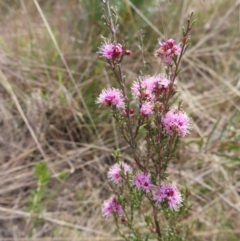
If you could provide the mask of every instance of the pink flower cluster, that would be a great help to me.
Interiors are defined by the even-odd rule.
[[[122,108],[122,110],[125,106],[124,99],[122,93],[119,89],[113,88],[108,88],[103,90],[99,96],[96,101],[96,103],[101,104],[106,104],[104,105],[114,107],[119,109]]]
[[[120,78],[118,82],[121,88],[119,89],[111,87],[102,90],[96,101],[97,104],[102,104],[112,108],[113,112],[118,111],[115,117],[123,131],[122,133],[128,141],[128,136],[124,134],[128,131],[133,130],[132,135],[129,135],[129,140],[134,139],[135,135],[134,131],[138,134],[135,130],[136,125],[138,129],[142,124],[149,123],[150,128],[150,132],[157,136],[158,133],[154,131],[158,128],[159,131],[163,130],[167,135],[183,137],[188,134],[190,127],[190,120],[186,113],[176,108],[169,109],[170,104],[169,100],[174,94],[176,90],[173,82],[178,74],[174,74],[178,69],[178,64],[174,70],[173,62],[180,54],[182,49],[180,44],[176,44],[172,38],[164,42],[159,42],[160,46],[154,55],[160,58],[167,66],[166,75],[162,74],[158,74],[151,76],[143,76],[133,82],[131,89],[132,95],[138,99],[140,104],[140,112],[141,118],[136,118],[134,110],[130,108],[131,102],[128,102],[127,92],[125,93],[124,79]],[[163,184],[156,187],[154,174],[151,179],[150,170],[148,173],[148,165],[143,162],[144,172],[139,172],[132,174],[132,168],[127,164],[123,162],[119,162],[110,167],[108,173],[108,177],[112,183],[121,185],[115,186],[117,191],[113,190],[116,195],[111,197],[102,204],[102,213],[104,217],[109,217],[110,215],[119,216],[123,215],[125,206],[122,197],[125,197],[125,190],[131,194],[133,188],[139,190],[151,199],[151,203],[162,204],[167,205],[172,210],[176,210],[181,206],[182,200],[181,194],[175,186],[171,184]],[[106,40],[99,48],[98,53],[107,60],[113,71],[118,78],[118,74],[114,67],[122,61],[124,55],[130,55],[131,52],[118,43],[112,43],[108,40]],[[155,114],[156,118],[152,122],[145,117]],[[137,167],[141,167],[140,163],[146,157],[139,158],[139,164],[136,160]],[[161,145],[166,136],[161,138]],[[153,155],[148,158],[155,160]],[[152,144],[155,149],[159,147]],[[127,184],[127,188],[124,188],[124,184]],[[119,113],[123,113],[121,117]],[[121,194],[117,194],[119,190]],[[137,124],[136,119],[137,119],[139,127]]]
[[[136,81],[134,81],[132,86],[131,88],[133,97],[134,96],[136,96],[144,100],[152,101],[156,99],[159,95],[160,94],[169,87],[170,83],[170,80],[168,79],[163,75],[156,75],[154,76],[145,76]]]
[[[171,81],[168,79],[163,75],[155,75],[153,76],[145,76],[136,81],[134,81],[131,89],[132,91],[132,95],[136,97],[138,97],[142,100],[153,101],[157,99],[161,93],[162,93],[167,90],[169,86]]]
[[[108,174],[109,179],[114,183],[117,184],[121,182],[123,178],[122,175],[127,175],[127,173],[131,173],[132,172],[132,168],[128,165],[126,163],[120,162],[121,163],[117,163],[112,166],[109,171]]]
[[[158,205],[164,201],[166,201],[168,205],[171,210],[177,210],[180,206],[182,202],[182,198],[180,193],[176,187],[174,185],[170,184],[164,184],[159,187],[158,187],[154,196],[154,199]]]
[[[140,113],[144,116],[148,116],[154,113],[153,109],[154,107],[154,101],[156,101],[163,92],[167,91],[171,81],[163,75],[157,75],[153,76],[145,76],[136,81],[134,81],[131,88],[132,92],[132,95],[139,98],[142,102],[141,101]]]
[[[143,173],[139,173],[134,177],[133,182],[133,184],[137,189],[141,189],[147,192],[149,192],[150,191],[152,187],[150,175],[148,174]]]
[[[182,111],[175,108],[173,108],[168,111],[163,118],[162,121],[163,126],[166,133],[171,136],[175,133],[179,134],[178,135],[178,136],[183,137],[187,135],[189,131],[190,127],[190,120],[186,113],[182,112]]]
[[[171,39],[170,39],[166,41],[168,42],[161,42],[159,41],[160,47],[155,53],[155,55],[156,57],[160,57],[165,64],[172,64],[173,62],[173,57],[174,55],[177,56],[180,54],[181,50],[181,49],[180,45],[175,44],[175,40]]]
[[[108,217],[112,214],[114,214],[118,216],[122,215],[123,211],[122,205],[117,202],[117,198],[113,196],[114,197],[112,197],[107,200],[106,199],[102,206],[102,213],[104,217]]]
[[[174,185],[168,184],[164,184],[156,188],[155,194],[153,194],[153,199],[158,205],[165,201],[168,205],[171,210],[177,210],[181,204],[182,198],[180,193]],[[132,168],[124,162],[121,162],[116,164],[111,167],[108,173],[109,178],[113,183],[118,184],[123,180],[123,175],[127,176],[128,173],[132,173]],[[148,193],[153,189],[153,185],[151,181],[151,175],[146,173],[140,172],[133,177],[132,181],[132,185],[136,188],[144,191]],[[123,213],[123,209],[121,205],[117,202],[117,198],[114,196],[104,202],[102,206],[102,213],[104,217],[108,217],[112,214],[119,216]]]

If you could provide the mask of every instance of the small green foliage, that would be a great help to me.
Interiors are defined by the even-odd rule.
[[[32,191],[29,199],[28,204],[27,210],[31,212],[33,214],[33,218],[32,227],[36,227],[37,226],[41,223],[41,219],[39,217],[44,208],[43,200],[45,195],[47,186],[49,182],[51,175],[47,162],[37,162],[35,165],[35,176],[37,184],[37,186],[36,190]]]
[[[65,170],[61,170],[63,171],[59,172],[58,177],[59,179],[64,180],[67,178],[68,174],[69,173]]]
[[[118,149],[112,151],[112,154],[115,160],[118,162],[121,154],[121,149],[118,148]]]

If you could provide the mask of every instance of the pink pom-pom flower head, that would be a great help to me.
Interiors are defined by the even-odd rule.
[[[162,94],[160,93],[168,89],[169,86],[171,82],[168,78],[163,75],[159,75],[157,76],[156,77],[156,84],[154,89],[156,94]]]
[[[138,97],[143,100],[152,100],[154,96],[153,97],[153,93],[155,86],[155,81],[153,77],[149,76],[145,76],[143,77],[142,77],[138,80],[133,82],[133,84],[131,88],[132,92],[132,94],[134,97]]]
[[[122,93],[119,89],[113,88],[108,88],[103,90],[99,96],[96,101],[97,104],[105,104],[107,106],[115,107],[119,109],[122,108],[122,110],[125,106],[124,99]]]
[[[155,56],[158,57],[160,57],[162,61],[166,64],[172,64],[173,62],[173,56],[178,56],[180,54],[181,50],[181,48],[179,44],[175,44],[175,40],[171,39],[170,39],[166,42],[160,42],[159,40],[160,48],[155,52]]]
[[[162,122],[164,129],[167,134],[171,136],[177,133],[178,136],[183,137],[187,135],[191,126],[190,124],[190,120],[186,113],[182,112],[181,110],[175,109],[170,109],[165,115],[162,120]]]
[[[103,57],[108,60],[116,59],[122,55],[124,50],[120,44],[116,44],[110,43],[109,39],[108,41],[107,39],[99,48],[98,54],[99,53],[101,57]]]
[[[170,84],[170,80],[166,77],[163,75],[155,75],[153,76],[146,76],[142,77],[138,80],[133,82],[133,84],[131,88],[133,96],[138,97],[142,100],[153,101],[164,91],[167,90]]]
[[[150,191],[152,187],[151,178],[149,174],[146,174],[142,172],[140,173],[139,173],[134,177],[133,182],[133,186],[134,186],[138,189],[144,190],[144,191],[148,192]]]
[[[150,102],[146,102],[148,101],[144,102],[143,102],[140,109],[140,113],[144,116],[148,116],[152,114],[153,114],[153,104]]]
[[[123,207],[122,209],[121,203],[120,205],[117,201],[117,198],[113,196],[114,197],[112,197],[107,200],[105,200],[102,206],[102,214],[104,217],[108,217],[112,214],[114,214],[118,216],[121,216],[123,212]]]
[[[176,210],[180,207],[182,202],[182,198],[181,194],[175,186],[171,184],[164,184],[158,187],[154,196],[154,200],[155,200],[157,204],[161,204],[162,202],[166,201],[166,202],[168,206],[171,210]]]
[[[122,175],[126,176],[128,172],[129,173],[133,172],[132,171],[132,168],[130,166],[123,162],[122,162],[114,164],[111,168],[110,168],[108,172],[108,176],[111,181],[116,184],[120,183],[123,179],[123,177]]]

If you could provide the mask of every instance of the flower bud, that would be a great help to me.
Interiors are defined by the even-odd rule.
[[[129,55],[128,56],[132,55],[132,52],[129,50],[125,50],[125,55]]]
[[[120,219],[122,223],[125,223],[126,221],[127,220],[123,217]]]

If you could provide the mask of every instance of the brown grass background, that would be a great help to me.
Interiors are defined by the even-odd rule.
[[[101,35],[110,36],[102,22],[100,1],[90,0],[18,0],[0,0],[0,177],[0,240],[121,240],[115,235],[112,221],[101,218],[101,202],[110,195],[106,175],[108,167],[113,163],[111,156],[112,148],[121,147],[124,151],[124,159],[131,161],[126,145],[118,134],[114,123],[108,113],[97,107],[94,102],[101,89],[114,83],[114,78],[103,60],[99,59],[96,52],[101,40]],[[191,34],[192,45],[184,57],[182,64],[182,71],[178,79],[179,97],[186,111],[193,118],[193,129],[191,135],[183,139],[176,154],[169,167],[169,178],[190,192],[189,203],[191,212],[182,222],[191,227],[193,237],[203,240],[240,240],[240,107],[240,1],[228,0],[135,1],[123,0],[118,2],[121,14],[119,40],[125,40],[134,54],[123,63],[128,84],[132,82],[143,65],[138,46],[138,30],[142,29],[144,33],[145,56],[149,66],[149,74],[156,72],[157,64],[152,55],[157,46],[157,38],[172,37],[180,40],[181,30],[189,13],[193,11],[196,24]],[[37,190],[38,185],[34,171],[35,163],[46,161],[51,172],[51,178],[42,201],[41,217],[43,221],[36,228],[32,225],[34,217],[27,207],[32,191]],[[67,176],[63,179],[58,177],[63,173]]]

